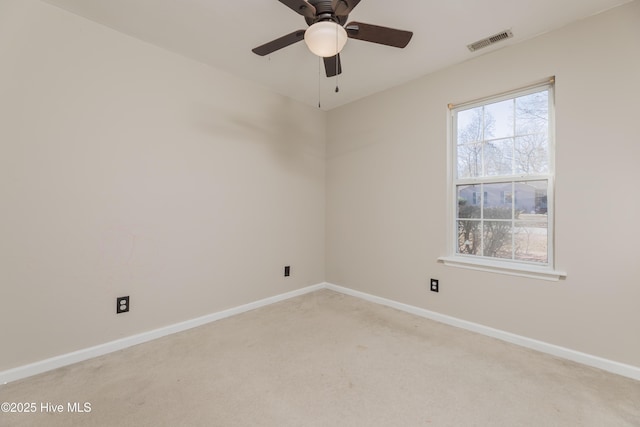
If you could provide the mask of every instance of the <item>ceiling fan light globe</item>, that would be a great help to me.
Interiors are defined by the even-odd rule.
[[[304,38],[306,44],[311,52],[318,56],[325,57],[332,57],[338,54],[343,48],[348,38],[346,30],[342,26],[330,21],[322,21],[312,25],[305,31]]]

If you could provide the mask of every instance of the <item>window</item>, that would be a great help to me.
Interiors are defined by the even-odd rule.
[[[554,165],[554,138],[553,81],[490,98],[451,107],[451,139],[450,144],[452,164],[451,191],[452,199],[451,255],[442,259],[448,264],[482,266],[509,272],[525,272],[528,276],[532,272],[552,272],[555,279],[565,274],[553,272],[553,229],[552,212]]]

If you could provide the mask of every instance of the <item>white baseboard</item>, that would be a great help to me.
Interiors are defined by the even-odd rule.
[[[252,310],[298,296],[325,288],[325,284],[321,283],[271,297],[222,311],[135,335],[58,356],[0,372],[0,384],[4,384],[89,359],[113,352],[162,337],[179,332]]]
[[[212,314],[106,343],[0,372],[0,384],[4,384],[109,353],[219,320],[288,299],[322,289],[327,289],[393,308],[426,318],[502,340],[508,342],[573,361],[637,380],[640,380],[640,367],[629,365],[536,340],[431,311],[351,289],[329,283],[322,283],[271,297]]]
[[[637,380],[640,380],[640,367],[629,365],[555,345],[518,335],[431,311],[369,294],[329,283],[325,283],[324,287],[331,290],[365,300],[397,309],[419,316],[502,340],[511,343],[593,367]]]

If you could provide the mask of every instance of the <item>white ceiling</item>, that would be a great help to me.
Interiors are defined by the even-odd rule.
[[[404,50],[350,39],[341,54],[343,72],[339,77],[340,93],[334,93],[336,79],[322,76],[319,83],[319,60],[300,42],[264,57],[256,56],[251,49],[266,42],[307,26],[303,18],[276,0],[43,0],[72,12],[158,46],[259,83],[279,93],[316,107],[320,98],[325,111],[496,49],[516,43],[630,1],[622,0],[362,0],[349,16],[349,20],[413,31],[414,37]],[[515,37],[473,53],[465,47],[470,43],[510,28]]]

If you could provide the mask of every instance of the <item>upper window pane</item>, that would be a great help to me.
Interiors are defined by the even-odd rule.
[[[546,174],[550,172],[549,137],[549,95],[548,88],[540,91],[476,107],[458,111],[456,115],[456,139],[457,178],[463,179],[533,174]]]
[[[484,176],[498,176],[513,175],[514,146],[514,138],[508,138],[489,141],[483,144],[484,152]]]
[[[515,129],[514,118],[514,99],[510,99],[505,101],[489,104],[484,107],[484,112],[485,128],[487,132],[485,135],[485,140],[514,136]]]
[[[547,90],[515,98],[515,123],[517,135],[523,135],[537,133],[547,133],[549,124],[548,121],[548,109],[549,105],[548,92]]]
[[[482,174],[483,143],[468,143],[470,144],[459,145],[457,152],[457,173],[459,178],[472,178],[481,176]]]
[[[514,155],[514,161],[515,173],[519,175],[528,174],[545,174],[549,172],[549,144],[547,134],[538,133],[540,134],[532,134],[515,138]]]
[[[483,107],[478,107],[468,110],[460,111],[457,116],[457,145],[483,141],[485,132],[483,128]]]

